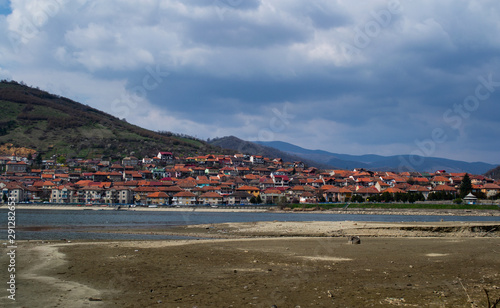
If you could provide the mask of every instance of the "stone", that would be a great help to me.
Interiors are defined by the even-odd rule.
[[[357,236],[350,236],[348,242],[350,244],[361,244],[361,241],[359,237]]]

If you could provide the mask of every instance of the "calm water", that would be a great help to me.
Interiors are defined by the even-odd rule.
[[[199,212],[187,211],[183,212],[123,211],[71,210],[45,210],[33,209],[25,210],[17,209],[16,214],[16,240],[24,240],[89,239],[178,239],[190,237],[178,237],[159,235],[146,235],[106,233],[106,230],[121,229],[142,229],[186,225],[235,222],[272,221],[347,221],[404,222],[464,221],[500,221],[500,217],[488,216],[448,216],[392,215],[320,214],[310,213],[265,213]],[[0,242],[7,240],[7,209],[0,209]]]

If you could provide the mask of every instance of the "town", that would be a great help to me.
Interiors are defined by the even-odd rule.
[[[147,158],[126,157],[119,161],[93,159],[66,159],[63,155],[44,160],[36,154],[25,157],[13,155],[0,157],[2,202],[12,200],[17,203],[40,203],[113,206],[125,205],[132,206],[177,206],[274,204],[305,204],[345,202],[420,202],[444,200],[474,204],[480,200],[500,198],[500,182],[481,175],[469,175],[465,173],[447,173],[444,169],[431,173],[407,172],[375,172],[363,169],[345,170],[322,170],[306,166],[302,161],[286,162],[279,158],[270,158],[257,155],[205,155],[183,158],[175,157],[173,153],[160,151]],[[464,178],[470,179],[470,190],[465,194],[459,190]]]

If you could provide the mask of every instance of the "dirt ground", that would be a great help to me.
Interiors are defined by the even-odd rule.
[[[186,234],[209,232],[221,236],[228,232],[231,239],[173,241],[63,242],[24,242],[19,245],[17,259],[17,300],[14,306],[2,295],[0,305],[16,307],[272,307],[427,307],[487,307],[500,297],[500,240],[497,232],[490,229],[470,229],[468,233],[463,233],[463,224],[451,231],[437,224],[435,231],[444,231],[446,236],[409,237],[401,234],[401,226],[392,235],[386,230],[383,236],[361,236],[361,245],[350,245],[345,234],[314,236],[316,232],[304,233],[302,237],[289,236],[281,231],[271,234],[270,222],[260,225],[222,225],[200,226],[185,229]],[[265,230],[266,237],[236,238],[244,235],[243,229],[256,237],[255,228]],[[311,223],[307,228],[321,230],[321,226]],[[7,264],[6,254],[2,252],[1,264]]]

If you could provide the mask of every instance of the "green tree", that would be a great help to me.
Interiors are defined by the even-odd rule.
[[[382,193],[381,198],[384,202],[390,202],[394,200],[393,195],[386,191]]]
[[[42,159],[42,155],[39,153],[37,153],[37,155],[35,159],[35,166],[36,164],[39,168],[41,166],[43,161]]]
[[[354,195],[352,198],[352,202],[356,202],[361,203],[365,201],[363,197],[364,196],[358,195]]]
[[[257,204],[261,204],[263,201],[260,195],[259,194],[256,198],[256,202]]]
[[[57,157],[56,161],[59,165],[60,164],[64,165],[66,162],[66,157],[64,156],[60,156],[58,157]]]
[[[424,201],[426,200],[424,195],[421,191],[419,194],[418,192],[417,199],[419,201]]]
[[[469,194],[472,190],[472,185],[471,180],[468,174],[466,173],[463,178],[461,182],[459,190],[460,190],[460,194],[459,197],[462,198],[463,198]]]

